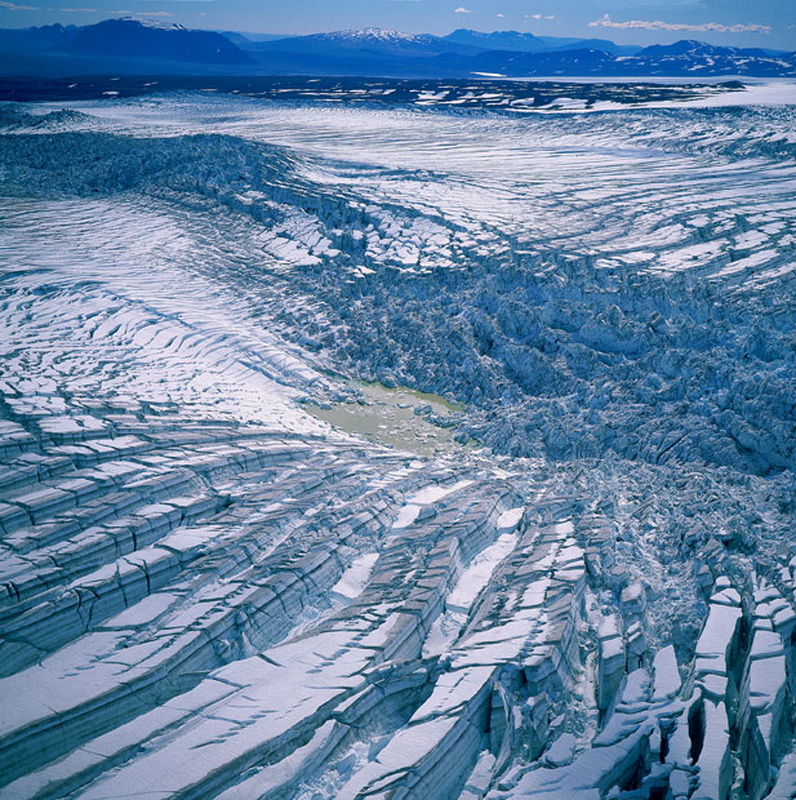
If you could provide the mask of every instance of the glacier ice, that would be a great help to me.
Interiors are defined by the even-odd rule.
[[[338,106],[182,93],[121,101],[0,107],[0,454],[0,796],[11,798],[225,798],[484,800],[546,796],[571,800],[786,798],[796,792],[793,749],[796,660],[796,553],[794,549],[794,255],[796,114],[792,107],[642,109],[581,116]]]

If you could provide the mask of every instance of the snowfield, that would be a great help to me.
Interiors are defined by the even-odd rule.
[[[796,405],[796,105],[652,108],[553,114],[258,99],[185,92],[122,100],[0,106],[0,798],[145,798],[501,800],[546,797],[558,800],[778,800],[795,796],[794,697],[796,690]]]

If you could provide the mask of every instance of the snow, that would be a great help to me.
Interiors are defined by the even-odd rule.
[[[338,582],[332,587],[330,591],[349,599],[353,599],[361,593],[369,578],[375,564],[378,558],[378,553],[371,553],[360,556],[354,560],[351,566],[342,576]]]
[[[421,506],[413,503],[405,505],[401,508],[392,526],[395,529],[401,529],[410,526],[417,518],[421,510]]]
[[[697,655],[709,659],[720,659],[719,669],[723,669],[726,655],[730,642],[736,631],[736,626],[742,615],[741,608],[715,604],[710,607],[708,619],[697,643],[696,650]]]
[[[425,487],[409,498],[409,504],[421,506],[436,503],[443,499],[472,485],[473,481],[469,480],[460,480],[450,486],[431,486]]]
[[[658,651],[653,664],[654,674],[654,695],[656,699],[661,699],[675,696],[681,685],[674,646],[670,645]]]
[[[450,592],[446,602],[447,608],[466,614],[478,593],[485,588],[498,565],[509,555],[516,545],[517,541],[516,535],[508,534],[502,534],[494,544],[486,548],[470,565],[463,573],[459,580]]]
[[[522,506],[516,508],[505,510],[499,517],[497,523],[499,528],[506,529],[512,529],[516,527],[522,518],[525,508]]]

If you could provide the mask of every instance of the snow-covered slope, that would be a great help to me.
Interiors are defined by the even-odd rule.
[[[796,788],[792,758],[796,557],[793,546],[795,114],[791,108],[673,109],[534,117],[465,112],[328,107],[182,94],[119,102],[1,110],[0,197],[0,393],[0,572],[0,796],[12,798],[308,798],[737,798],[790,797]],[[407,386],[446,397],[416,416],[451,427],[455,439],[434,458],[419,457],[409,432],[403,449],[387,449],[332,427],[311,414],[313,403],[350,414],[382,394],[362,393],[340,376]]]

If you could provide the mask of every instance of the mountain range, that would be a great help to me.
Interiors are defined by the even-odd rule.
[[[0,53],[2,74],[37,76],[103,74],[108,73],[328,75],[463,78],[488,75],[511,77],[542,76],[632,76],[693,77],[734,75],[756,77],[796,76],[796,53],[754,48],[721,47],[693,40],[646,47],[619,45],[608,40],[544,37],[512,31],[485,33],[462,28],[442,37],[425,34],[409,34],[373,28],[288,37],[188,29],[182,26],[143,22],[127,18],[107,20],[87,27],[53,25],[23,29],[0,29]]]

